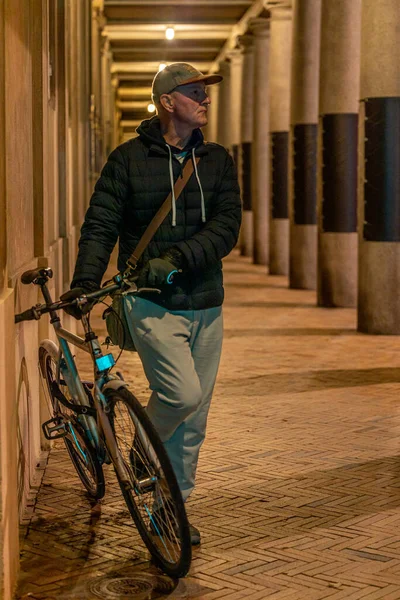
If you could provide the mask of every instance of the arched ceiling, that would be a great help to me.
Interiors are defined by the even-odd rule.
[[[121,112],[121,123],[127,131],[133,131],[137,123],[148,117],[147,106],[150,101],[151,83],[160,63],[179,62],[189,62],[204,72],[218,70],[218,60],[223,59],[227,51],[235,46],[237,35],[245,31],[249,19],[260,15],[264,9],[272,6],[287,5],[290,0],[104,0],[103,11],[105,25],[102,34],[108,38],[113,59],[112,72],[118,87],[117,97],[118,107]],[[174,27],[176,37],[170,41],[165,38],[166,27]]]

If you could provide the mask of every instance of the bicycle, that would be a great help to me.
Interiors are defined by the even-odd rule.
[[[48,312],[57,337],[58,345],[48,339],[41,342],[39,348],[39,370],[53,416],[41,426],[48,440],[63,438],[74,467],[89,495],[98,500],[105,495],[103,464],[113,464],[124,500],[142,539],[152,556],[154,563],[168,575],[176,578],[186,576],[191,564],[191,546],[188,522],[182,497],[166,451],[144,408],[129,390],[120,373],[110,373],[116,362],[111,353],[104,354],[89,319],[91,302],[101,300],[119,289],[134,294],[149,289],[138,289],[128,274],[117,273],[105,286],[95,292],[84,294],[79,289],[66,292],[59,301],[53,302],[47,284],[53,273],[49,267],[27,271],[21,277],[21,283],[39,285],[45,301],[15,316],[15,323],[39,318]],[[82,321],[85,337],[80,337],[62,327],[58,311],[75,303],[84,311]],[[81,381],[69,343],[91,354],[94,368],[94,381]]]

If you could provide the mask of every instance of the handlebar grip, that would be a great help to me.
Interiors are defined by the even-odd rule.
[[[39,317],[38,313],[31,308],[19,314],[15,315],[15,323],[19,323],[23,321],[33,320],[37,320]]]

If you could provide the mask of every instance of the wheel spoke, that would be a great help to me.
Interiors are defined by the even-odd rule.
[[[57,363],[47,351],[41,348],[39,355],[40,371],[43,381],[46,397],[53,416],[58,417],[65,423],[68,433],[63,439],[68,452],[78,475],[90,495],[98,499],[104,496],[105,487],[103,474],[101,466],[88,441],[85,432],[83,428],[76,419],[74,412],[68,409],[58,402],[57,398],[54,397],[52,392],[53,386],[53,382],[57,382]],[[61,379],[58,384],[63,394],[69,402],[74,402],[65,381]]]
[[[83,462],[87,467],[89,463],[87,454],[85,452],[81,446],[77,438],[77,436],[71,423],[69,423],[69,431],[71,432],[74,442],[75,446],[78,448],[79,452],[77,456],[80,458],[82,457],[83,458]]]
[[[186,573],[190,562],[190,544],[187,522],[181,496],[166,453],[145,412],[136,400],[131,404],[121,392],[113,395],[111,403],[111,422],[119,450],[128,471],[132,476],[132,487],[128,489],[121,484],[122,492],[141,535],[156,561],[168,573]],[[165,470],[164,464],[168,464],[168,477]],[[164,457],[160,461],[160,452]],[[130,400],[130,393],[125,391]],[[179,505],[179,511],[174,507]],[[186,565],[184,570],[182,565]]]

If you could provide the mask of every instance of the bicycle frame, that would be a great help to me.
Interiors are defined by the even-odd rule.
[[[107,384],[117,379],[120,385],[124,385],[121,380],[109,375],[110,368],[98,372],[95,360],[104,356],[96,336],[91,333],[88,316],[84,314],[82,321],[85,331],[87,340],[80,337],[62,327],[59,317],[51,319],[59,344],[57,375],[57,383],[60,384],[60,376],[63,376],[75,402],[83,406],[89,406],[89,401],[83,385],[78,373],[77,367],[69,345],[71,344],[90,354],[94,365],[94,390],[93,397],[97,414],[97,422],[94,417],[81,415],[79,420],[84,427],[98,455],[101,455],[102,448],[101,433],[104,435],[107,449],[122,481],[128,485],[130,478],[117,446],[107,413],[108,406],[106,398],[102,391]],[[63,359],[66,364],[63,366]]]
[[[57,369],[57,383],[60,384],[60,376],[62,375],[72,395],[74,402],[83,406],[89,406],[89,400],[79,376],[77,367],[70,348],[69,343],[91,354],[91,351],[86,341],[82,338],[63,328],[59,320],[52,323],[59,343],[59,353]],[[100,449],[100,441],[97,426],[93,417],[89,417],[82,415],[82,423],[89,434],[90,440],[98,453]],[[64,358],[65,366],[63,367],[62,362]]]

